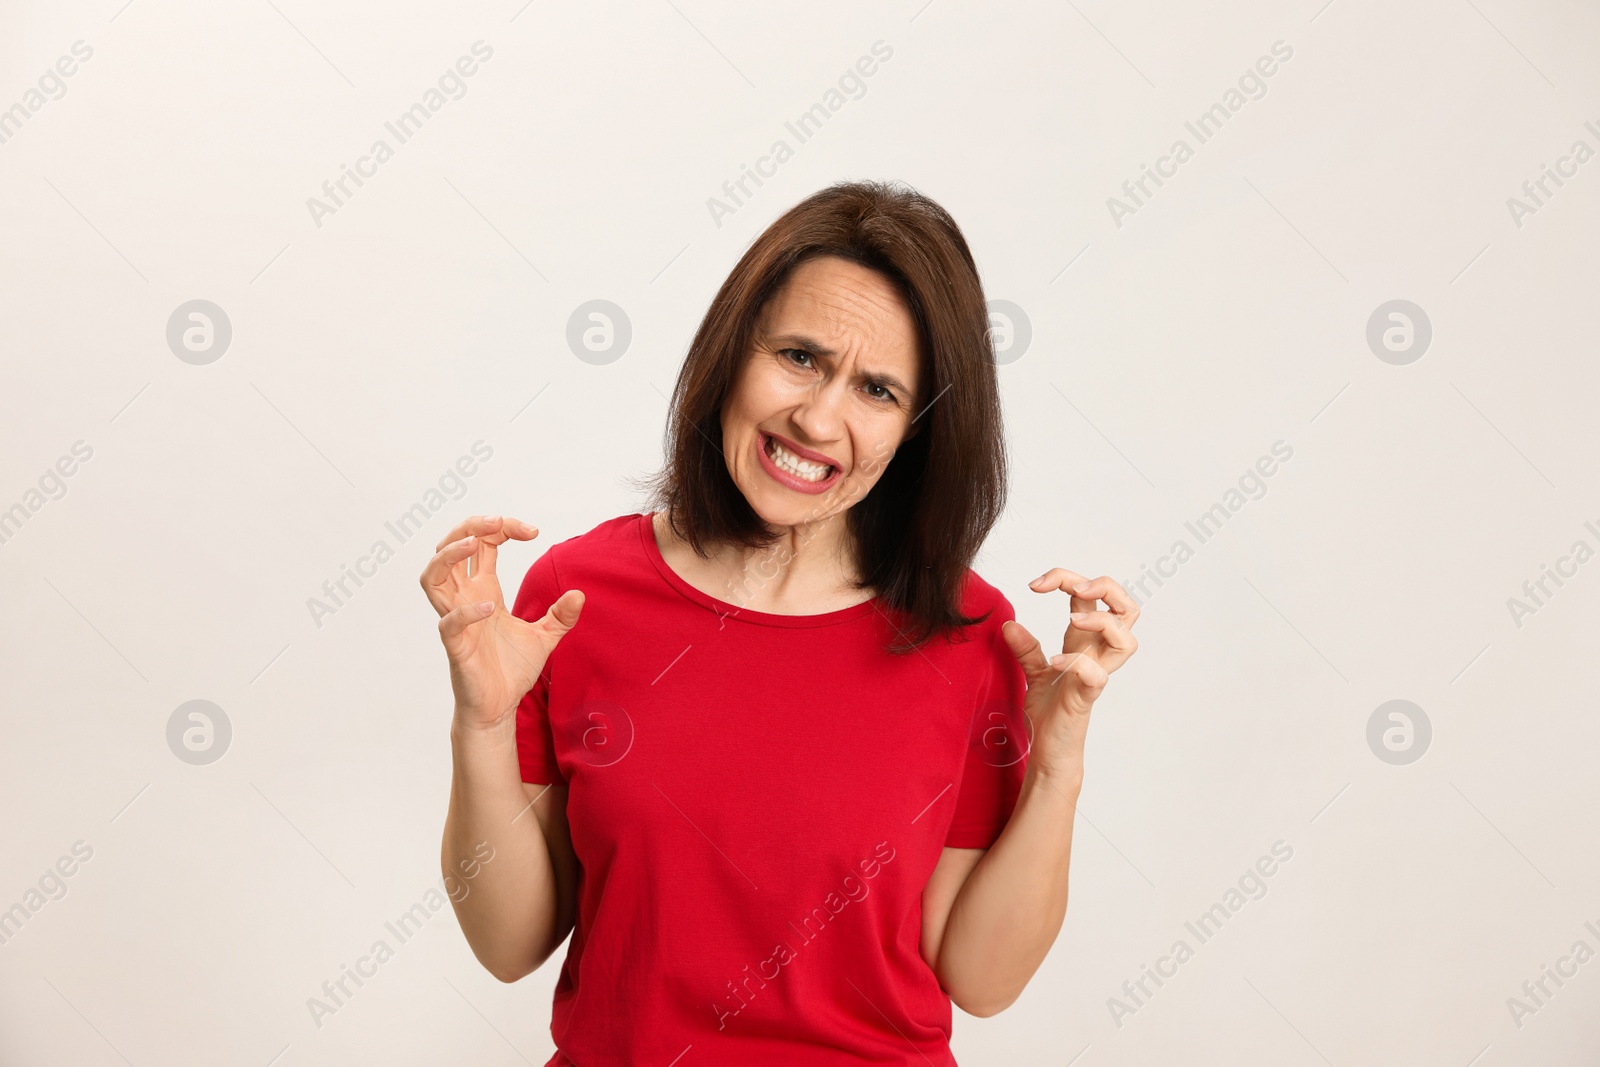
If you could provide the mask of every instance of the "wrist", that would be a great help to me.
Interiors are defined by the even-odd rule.
[[[1029,752],[1026,775],[1041,782],[1045,782],[1062,792],[1074,797],[1081,790],[1084,773],[1083,749],[1078,745],[1056,745],[1036,742]]]
[[[507,714],[492,722],[485,722],[478,716],[457,706],[454,712],[450,728],[452,740],[458,744],[487,745],[494,747],[515,743],[515,713]]]

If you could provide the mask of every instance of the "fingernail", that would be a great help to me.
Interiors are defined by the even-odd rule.
[[[1080,621],[1088,617],[1090,613],[1086,612],[1072,612],[1069,617],[1074,620],[1078,620]]]
[[[1073,587],[1073,592],[1080,593],[1084,592],[1089,588],[1092,583],[1088,582],[1083,582]]]
[[[500,521],[501,516],[497,515],[490,515],[485,517],[485,521],[491,523]]]
[[[1030,586],[1036,586],[1045,580],[1046,575],[1042,575],[1029,582]]]
[[[494,610],[494,606],[493,602],[484,601],[486,602],[480,602],[477,606],[481,614],[490,614]]]

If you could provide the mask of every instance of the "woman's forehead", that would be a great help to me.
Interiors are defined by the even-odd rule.
[[[822,356],[868,354],[877,359],[914,365],[917,340],[915,322],[894,284],[876,272],[845,261],[837,261],[850,271],[829,272],[825,270],[791,277],[763,311],[760,326],[768,342],[793,342]]]

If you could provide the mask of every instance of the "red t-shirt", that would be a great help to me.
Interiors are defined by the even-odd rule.
[[[958,641],[938,639],[899,657],[883,651],[889,616],[877,600],[814,616],[777,615],[741,608],[689,586],[661,557],[648,513],[617,517],[548,549],[529,569],[513,607],[516,616],[536,621],[567,588],[586,593],[581,620],[562,640],[516,714],[522,780],[568,787],[567,819],[581,872],[575,929],[555,988],[551,1032],[558,1049],[546,1066],[762,1064],[950,1064],[951,1001],[920,954],[921,894],[944,848],[992,846],[1016,803],[1026,762],[1025,676],[998,630],[1015,612],[1000,592],[969,570],[963,610],[990,615]]]

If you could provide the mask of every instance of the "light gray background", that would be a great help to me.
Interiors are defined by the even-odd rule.
[[[1600,923],[1593,623],[1600,564],[1591,560],[1518,626],[1506,602],[1600,525],[1593,447],[1595,247],[1600,161],[1591,160],[1519,228],[1506,201],[1600,123],[1600,12],[1577,2],[926,3],[317,5],[298,0],[92,2],[6,6],[0,31],[0,107],[10,107],[79,39],[94,55],[0,150],[4,354],[0,508],[11,507],[80,439],[94,454],[0,549],[4,688],[0,909],[12,906],[80,839],[94,854],[0,951],[0,1062],[8,1064],[543,1064],[555,963],[508,987],[478,967],[447,908],[319,1029],[305,1003],[434,884],[449,775],[445,660],[416,577],[434,543],[460,516],[497,510],[538,523],[542,542],[503,555],[508,594],[543,547],[641,504],[624,479],[655,467],[670,386],[700,314],[741,251],[782,209],[837,178],[901,178],[947,205],[972,243],[989,296],[1024,308],[1033,342],[1000,370],[1015,474],[1011,506],[977,565],[1047,642],[1059,639],[1067,604],[1024,587],[1052,564],[1132,580],[1281,439],[1294,455],[1145,605],[1138,653],[1095,710],[1065,929],[1024,996],[1000,1017],[955,1022],[962,1064],[1575,1064],[1600,1054],[1600,961],[1588,962],[1518,1027],[1506,1002]],[[335,214],[313,224],[307,202],[480,38],[494,57]],[[1279,839],[1294,857],[1135,1014],[1115,1023],[1107,1000],[1160,956]],[[880,39],[894,55],[720,227],[706,205]],[[216,302],[232,321],[232,346],[209,366],[180,362],[164,340],[169,314],[194,298]],[[1368,316],[1393,299],[1413,300],[1432,320],[1432,346],[1409,366],[1383,363],[1365,343]],[[234,735],[223,759],[195,767],[167,748],[168,716],[194,698],[225,708]],[[597,367],[567,349],[567,317],[592,298],[624,308],[634,336],[622,359]],[[1424,708],[1434,735],[1423,759],[1390,766],[1367,747],[1368,717],[1392,698]],[[494,455],[407,545],[384,530],[480,438]],[[1281,39],[1294,54],[1208,144],[1183,129]],[[399,553],[319,628],[305,602],[382,537]],[[1196,156],[1118,228],[1106,200],[1182,136]]]

